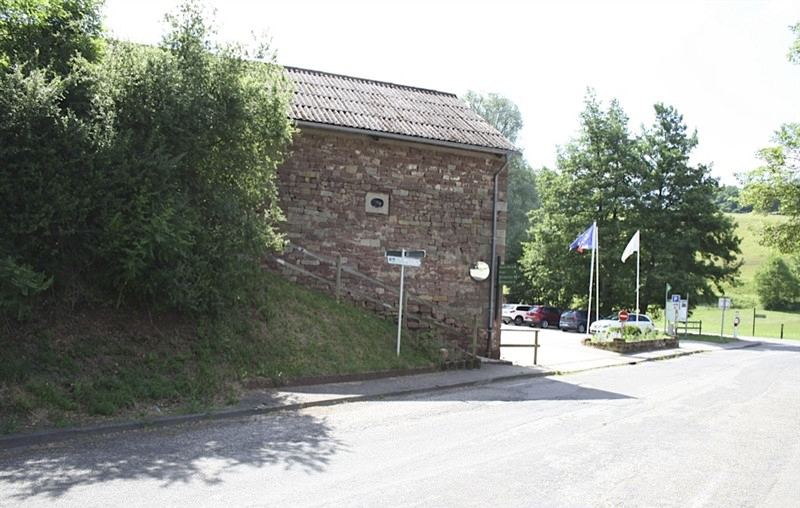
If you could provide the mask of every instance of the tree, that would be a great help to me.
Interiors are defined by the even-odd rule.
[[[65,76],[71,72],[73,57],[81,57],[90,62],[99,61],[104,43],[101,11],[102,0],[0,0],[0,68],[16,64],[24,64],[30,68],[47,69],[57,75]]]
[[[788,221],[782,224],[764,226],[762,233],[762,243],[776,249],[778,252],[791,255],[800,253],[800,123],[789,123],[781,126],[775,133],[773,140],[777,145],[761,149],[757,155],[765,164],[751,173],[739,176],[744,185],[743,201],[753,206],[755,210],[764,213],[772,210],[777,202],[777,212],[788,216]],[[788,55],[789,60],[796,65],[800,64],[800,22],[790,27],[796,37]]]
[[[256,62],[244,57],[241,47],[218,46],[210,40],[211,30],[196,4],[184,4],[177,16],[169,17],[173,28],[157,50],[119,43],[110,48],[107,70],[116,117],[115,142],[106,155],[109,159],[105,198],[100,220],[103,226],[97,254],[105,261],[98,271],[120,301],[157,301],[166,306],[192,311],[217,310],[245,297],[244,292],[266,249],[283,245],[275,226],[283,217],[278,205],[275,172],[284,157],[293,132],[287,113],[291,91],[285,72],[272,61]]]
[[[794,271],[785,260],[779,257],[770,257],[755,275],[756,290],[763,307],[768,310],[782,310],[789,311],[796,310],[800,304],[800,260],[796,260]]]
[[[715,202],[722,211],[730,213],[747,213],[753,210],[751,205],[743,206],[741,203],[740,188],[734,185],[721,185],[718,190],[715,197]]]
[[[494,93],[483,95],[473,91],[467,91],[464,95],[463,100],[477,113],[500,132],[504,136],[514,144],[523,126],[523,122],[521,114],[516,104],[501,95]]]
[[[508,172],[508,191],[507,200],[508,204],[505,248],[505,264],[517,264],[523,253],[522,246],[526,239],[529,212],[539,206],[539,199],[535,172],[520,154],[515,154],[510,157]],[[510,141],[515,142],[523,125],[521,114],[516,104],[504,97],[493,93],[484,96],[469,90],[464,97],[465,102]],[[516,286],[512,285],[510,298],[514,299],[518,298]]]
[[[581,133],[558,152],[558,171],[542,171],[538,178],[542,188],[558,190],[541,195],[541,208],[532,212],[529,233],[531,240],[526,246],[522,263],[526,277],[526,292],[531,300],[551,302],[561,306],[585,305],[588,295],[589,253],[568,252],[568,245],[595,220],[599,229],[601,308],[606,312],[618,307],[634,308],[635,298],[635,268],[632,263],[622,264],[620,255],[634,233],[641,230],[641,307],[644,311],[649,304],[662,301],[667,281],[679,291],[692,293],[695,298],[710,299],[714,288],[735,278],[740,264],[736,259],[739,239],[733,235],[733,225],[713,203],[717,187],[705,166],[692,167],[688,162],[690,153],[697,143],[696,134],[688,135],[680,115],[672,108],[656,104],[654,125],[635,138],[628,130],[628,119],[618,102],[613,100],[605,110],[590,89],[581,118]]]
[[[711,302],[723,289],[723,284],[736,284],[742,261],[738,259],[741,239],[734,234],[735,226],[732,220],[725,216],[713,200],[718,188],[718,182],[710,176],[709,168],[701,164],[693,167],[689,163],[690,154],[699,142],[695,131],[689,136],[682,117],[674,108],[656,104],[654,108],[656,118],[652,127],[644,131],[641,140],[645,170],[642,180],[642,197],[633,208],[631,218],[642,225],[642,236],[652,239],[648,253],[642,257],[642,284],[647,286],[646,294],[649,302],[660,302],[663,297],[662,289],[667,282],[679,292],[690,293],[694,301]]]
[[[2,0],[0,4],[0,205],[4,219],[0,228],[0,261],[5,267],[0,276],[0,285],[9,299],[19,298],[18,302],[5,307],[28,308],[30,299],[54,283],[62,288],[92,261],[90,257],[82,255],[93,240],[86,226],[95,196],[92,190],[97,178],[97,153],[106,138],[109,115],[100,101],[93,103],[92,99],[100,90],[96,64],[101,54],[98,2],[77,0],[49,1]]]
[[[788,220],[784,223],[764,226],[761,239],[762,243],[788,255],[800,254],[800,123],[783,124],[772,139],[778,144],[763,149],[758,152],[759,157],[765,164],[751,173],[741,176],[745,187],[743,193],[743,201],[753,206],[755,210],[764,213],[772,211],[788,216]]]
[[[0,69],[0,209],[5,219],[0,226],[0,312],[21,314],[27,307],[11,300],[44,290],[52,280],[55,291],[118,306],[143,304],[149,307],[202,312],[221,309],[241,300],[265,250],[283,244],[275,225],[282,219],[274,177],[293,133],[287,112],[291,91],[285,72],[271,59],[256,62],[253,57],[268,55],[264,46],[253,56],[241,48],[213,44],[209,28],[195,4],[186,4],[172,20],[173,29],[158,49],[113,41],[93,64],[75,50],[56,51],[44,59],[44,48],[28,53],[4,50],[3,56],[10,64]],[[77,6],[88,6],[87,19],[95,19],[98,2],[68,0],[12,3],[26,8],[35,5],[58,12]],[[12,27],[9,33],[26,33],[31,18],[3,13],[3,22]],[[58,33],[61,18],[45,16],[40,23]],[[73,36],[78,48],[83,34],[93,41],[95,24],[88,22],[86,31]]]

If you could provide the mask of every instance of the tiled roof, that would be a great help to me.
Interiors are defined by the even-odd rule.
[[[424,141],[451,143],[492,151],[508,152],[516,150],[513,144],[453,94],[290,67],[285,67],[294,85],[294,94],[291,106],[291,115],[296,121],[415,138]]]

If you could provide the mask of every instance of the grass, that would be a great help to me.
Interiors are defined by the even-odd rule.
[[[760,230],[764,225],[781,223],[786,221],[786,217],[777,215],[764,215],[753,213],[746,214],[726,214],[737,223],[736,234],[742,238],[741,249],[744,263],[741,268],[741,285],[724,287],[726,295],[733,299],[733,304],[739,308],[752,308],[760,305],[755,283],[755,275],[773,253],[770,249],[760,244]]]
[[[299,287],[279,277],[263,273],[261,297],[215,320],[191,320],[181,316],[119,313],[106,309],[60,312],[20,327],[7,327],[0,341],[0,434],[120,420],[145,420],[168,414],[194,413],[238,402],[247,382],[255,378],[268,378],[279,385],[291,377],[342,374],[435,365],[437,350],[430,334],[405,335],[399,358],[396,354],[396,323],[355,307],[338,303],[331,296]]]
[[[740,284],[724,286],[725,296],[731,298],[733,309],[726,310],[723,324],[722,311],[715,306],[692,306],[690,301],[691,321],[702,321],[702,331],[708,336],[721,332],[725,335],[733,335],[733,324],[735,313],[739,312],[740,322],[738,333],[740,337],[754,336],[756,337],[781,338],[781,331],[785,339],[800,339],[800,312],[790,312],[767,311],[761,307],[755,285],[755,274],[773,253],[759,242],[760,236],[759,229],[765,224],[782,222],[786,220],[784,216],[750,214],[728,214],[737,224],[736,234],[742,238],[741,246],[743,263],[741,270]],[[754,309],[756,314],[767,316],[764,318],[754,318]]]

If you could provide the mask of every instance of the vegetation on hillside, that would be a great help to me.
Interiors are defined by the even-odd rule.
[[[0,205],[4,220],[0,232],[0,319],[20,320],[30,316],[36,304],[64,302],[197,313],[220,312],[244,298],[265,249],[280,247],[282,240],[274,227],[283,218],[277,202],[274,172],[284,156],[293,131],[286,113],[291,92],[283,70],[271,61],[265,47],[253,55],[240,48],[215,45],[199,8],[189,3],[171,20],[172,30],[156,48],[102,40],[98,0],[61,0],[57,1],[4,1],[0,17]],[[269,59],[255,64],[250,57]]]
[[[264,273],[258,275],[259,291],[252,300],[232,308],[224,318],[191,318],[173,313],[117,311],[107,308],[61,309],[40,315],[23,325],[4,328],[0,342],[0,434],[108,421],[141,421],[173,414],[200,412],[236,403],[253,380],[278,385],[296,377],[358,373],[432,366],[438,353],[432,333],[404,334],[400,357],[396,355],[396,323],[347,304],[338,304],[332,296],[301,288],[281,278]]]

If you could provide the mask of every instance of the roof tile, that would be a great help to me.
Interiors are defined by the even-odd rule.
[[[290,67],[285,67],[294,85],[294,94],[291,106],[291,115],[295,120],[420,138],[424,140],[441,141],[503,151],[517,151],[512,143],[487,122],[453,94]]]

